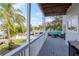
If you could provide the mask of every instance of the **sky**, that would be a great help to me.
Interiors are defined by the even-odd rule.
[[[43,16],[43,15],[38,5],[36,4],[32,4],[32,5],[31,9],[32,7],[31,12],[32,12],[31,17],[31,22],[32,26],[37,26],[41,24],[42,24]]]
[[[42,25],[43,18],[43,14],[40,9],[38,5],[34,3],[32,3],[31,8],[31,25],[33,26],[37,26]],[[23,13],[22,13],[26,18],[27,20],[27,4],[23,4],[19,3],[20,4],[16,4],[14,7],[21,10]],[[55,18],[48,17],[44,18],[46,19],[46,23],[47,22],[53,21],[50,19],[54,19]],[[25,23],[27,23],[26,21]]]
[[[45,20],[43,18],[43,14],[40,9],[38,5],[36,3],[32,3],[31,8],[31,25],[33,26],[37,26],[42,25],[42,21]],[[24,22],[25,26],[27,23],[27,4],[22,3],[18,3],[14,5],[14,8],[19,9],[21,10],[23,15],[25,16],[26,20],[25,24]],[[45,17],[46,22],[50,22],[50,21],[54,20],[54,17]],[[76,21],[77,22],[75,19],[73,22],[72,20],[73,25],[77,25]]]
[[[42,25],[42,21],[44,20],[43,17],[44,17],[42,12],[41,11],[41,10],[38,5],[39,4],[33,3],[31,5],[31,26],[37,26]],[[26,26],[27,22],[27,4],[23,3],[18,3],[13,5],[15,9],[20,9],[22,11],[22,15],[24,15],[26,19],[25,23],[24,23]],[[49,22],[53,20],[55,18],[53,17],[45,17],[47,23],[48,22]],[[0,23],[1,25],[1,21]]]
[[[33,26],[37,26],[41,24],[42,24],[42,19],[43,17],[41,11],[38,6],[37,4],[32,4],[31,9],[31,25]],[[16,4],[14,7],[21,10],[23,13],[22,13],[26,18],[27,19],[27,4],[23,4],[19,3],[20,4]],[[26,21],[25,23],[27,23],[27,20]]]

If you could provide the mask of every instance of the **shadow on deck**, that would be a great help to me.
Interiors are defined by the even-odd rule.
[[[48,36],[48,38],[42,47],[38,55],[39,56],[68,56],[68,47],[65,43],[64,39],[58,38],[49,38]]]

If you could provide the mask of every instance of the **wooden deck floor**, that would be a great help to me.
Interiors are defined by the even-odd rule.
[[[68,56],[68,47],[65,43],[64,39],[58,38],[48,38],[42,47],[38,55],[39,56]]]

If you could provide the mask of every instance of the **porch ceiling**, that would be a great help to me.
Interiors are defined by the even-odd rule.
[[[73,3],[40,3],[39,5],[45,16],[50,16],[61,15],[65,15],[67,10],[72,4]]]

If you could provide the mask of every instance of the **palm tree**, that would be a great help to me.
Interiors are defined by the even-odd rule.
[[[25,19],[25,17],[20,14],[21,13],[17,11],[19,10],[14,9],[13,4],[9,3],[1,3],[0,6],[0,18],[4,19],[4,21],[5,21],[3,26],[1,27],[7,30],[9,42],[11,42],[10,36],[11,38],[11,32],[16,33],[18,31],[14,28],[16,27],[13,25],[15,22],[19,24],[21,29],[23,24],[23,23]],[[10,47],[10,44],[9,45]]]
[[[19,32],[22,33],[23,31],[22,25],[23,26],[24,26],[25,18],[25,17],[18,13],[17,12],[16,10],[15,15],[15,20],[14,18],[15,23],[17,23],[18,24],[20,28]]]

